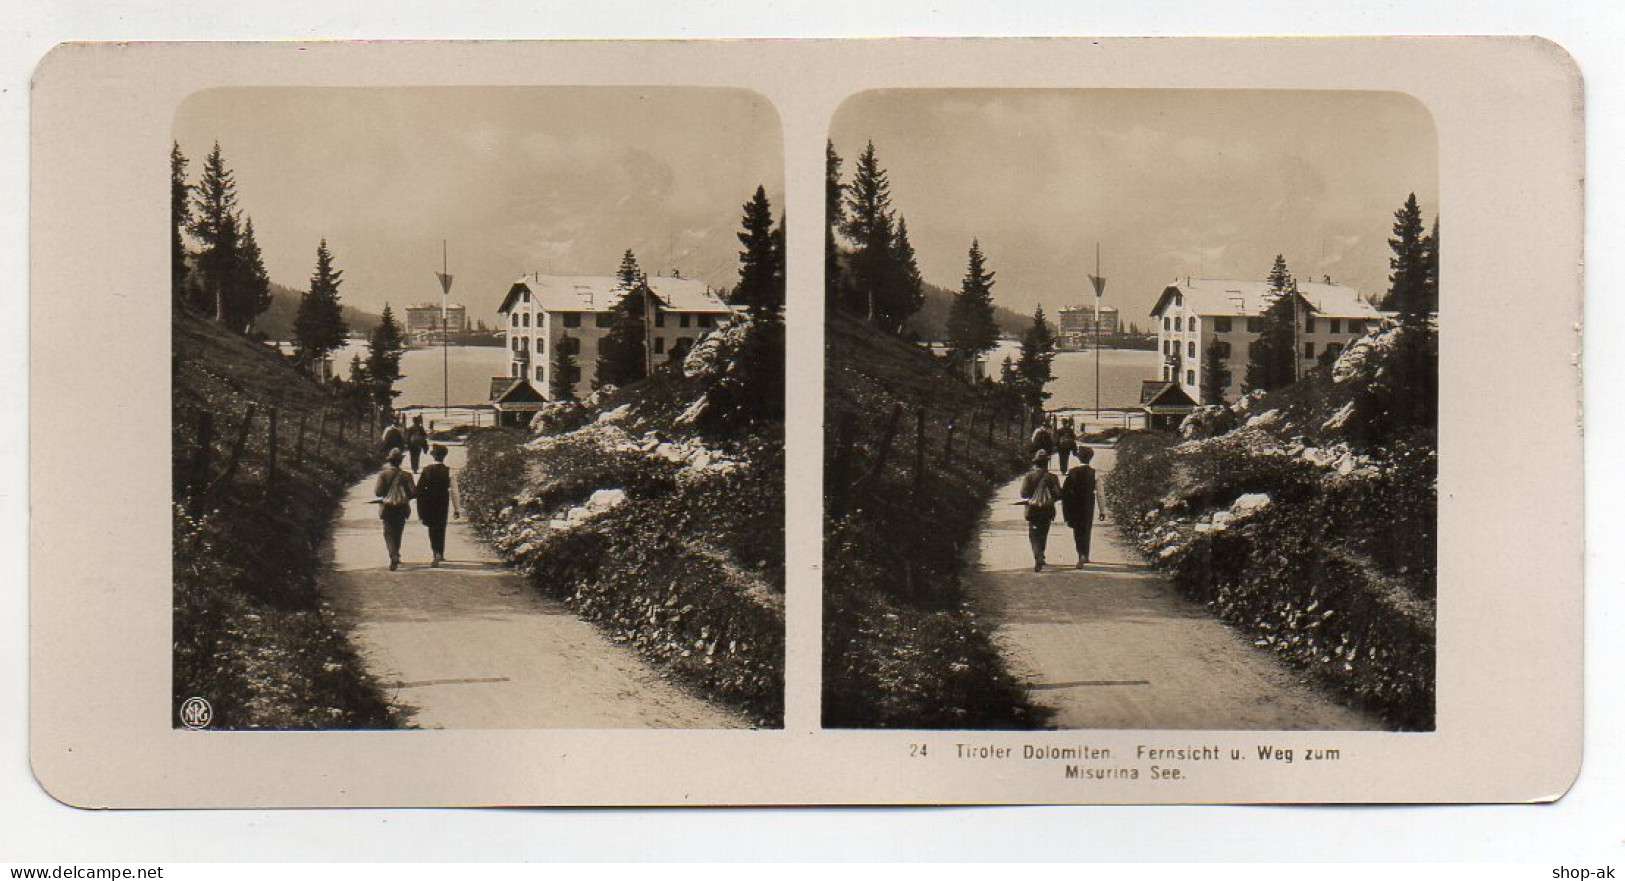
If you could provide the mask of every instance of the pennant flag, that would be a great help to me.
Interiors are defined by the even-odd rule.
[[[449,294],[450,289],[453,281],[453,276],[447,273],[441,272],[436,272],[435,274],[439,281],[445,294]]]
[[[1089,275],[1088,277],[1094,288],[1095,292],[1097,298],[1102,297],[1106,280],[1105,278],[1093,275]]]

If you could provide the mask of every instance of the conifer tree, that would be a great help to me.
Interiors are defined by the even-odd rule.
[[[1225,398],[1226,384],[1223,380],[1225,361],[1220,356],[1220,351],[1216,341],[1210,341],[1204,353],[1201,368],[1201,404],[1216,405],[1226,403]]]
[[[1269,286],[1269,301],[1260,314],[1261,329],[1259,335],[1250,345],[1245,387],[1247,391],[1270,391],[1295,382],[1297,361],[1295,325],[1297,316],[1298,289],[1282,255],[1278,255],[1267,279]]]
[[[979,246],[979,240],[973,240],[968,256],[967,270],[959,292],[952,301],[946,325],[949,347],[964,364],[971,365],[981,353],[991,350],[996,345],[999,334],[991,294],[995,273],[986,269],[985,257]]]
[[[183,235],[190,226],[191,218],[191,188],[186,179],[186,169],[189,161],[182,152],[177,142],[173,142],[171,154],[171,186],[172,264],[172,301],[178,305],[185,305],[188,273],[187,252]]]
[[[1426,311],[1436,313],[1439,308],[1439,221],[1436,214],[1430,234],[1424,239],[1425,268],[1422,300]]]
[[[622,261],[617,273],[621,288],[631,289],[643,278],[643,273],[632,250],[628,248],[624,253]]]
[[[248,333],[255,321],[271,304],[270,282],[255,235],[252,219],[244,217],[238,256],[230,295],[227,299],[228,326],[239,332]]]
[[[227,300],[232,294],[232,286],[237,274],[240,232],[236,210],[237,200],[234,177],[224,161],[220,146],[217,141],[205,160],[198,184],[193,188],[194,206],[190,230],[201,246],[197,258],[199,309],[223,324],[228,322]]]
[[[841,295],[842,281],[840,253],[837,236],[845,227],[845,216],[843,200],[844,189],[840,172],[843,160],[836,152],[832,141],[826,141],[825,218],[825,311],[830,314],[846,305]]]
[[[549,386],[549,396],[553,401],[575,400],[575,390],[577,367],[577,362],[574,351],[575,339],[566,334],[559,338],[554,348]]]
[[[1041,305],[1035,311],[1032,324],[1023,335],[1019,357],[1014,368],[1022,389],[1024,403],[1031,408],[1037,408],[1051,396],[1046,387],[1053,377],[1053,363],[1055,356],[1055,338],[1053,328],[1049,325]]]
[[[649,372],[646,343],[646,312],[651,294],[645,278],[641,278],[630,287],[613,308],[609,333],[600,340],[599,355],[595,371],[595,381],[598,386],[608,385],[623,386],[642,380]]]
[[[402,329],[394,317],[390,305],[386,303],[377,324],[369,336],[368,355],[366,365],[366,373],[372,392],[376,405],[388,407],[399,393],[393,385],[404,376],[400,371],[400,363],[405,347]]]
[[[751,200],[743,205],[742,229],[735,235],[744,248],[739,254],[738,285],[733,289],[731,301],[748,309],[753,316],[778,313],[784,305],[784,288],[779,273],[780,256],[777,252],[771,207],[763,187],[758,186]]]
[[[906,219],[899,215],[891,249],[892,277],[888,286],[888,295],[882,304],[883,324],[895,332],[899,332],[924,303],[924,283],[918,267],[914,248],[909,240]]]
[[[888,176],[878,161],[873,142],[869,141],[857,162],[852,180],[846,189],[846,216],[843,231],[854,247],[851,262],[851,310],[880,326],[882,313],[895,277],[892,253],[894,236]]]
[[[348,329],[344,320],[339,300],[339,288],[342,282],[342,272],[334,267],[332,256],[323,238],[318,247],[316,265],[308,289],[301,298],[294,322],[294,340],[298,361],[309,369],[329,353],[343,346]]]
[[[1425,314],[1431,311],[1427,299],[1427,279],[1430,268],[1430,261],[1421,212],[1413,192],[1396,214],[1392,237],[1388,240],[1393,253],[1390,259],[1390,286],[1383,308],[1405,315]]]

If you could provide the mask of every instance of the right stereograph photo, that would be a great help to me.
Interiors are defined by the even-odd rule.
[[[850,97],[833,118],[826,159],[823,722],[826,728],[1338,730],[1433,731],[1435,723],[1439,262],[1438,148],[1431,113],[1411,96],[1386,91],[1012,90],[879,90]]]

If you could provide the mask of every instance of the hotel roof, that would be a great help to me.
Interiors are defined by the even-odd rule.
[[[514,283],[499,309],[500,313],[508,313],[522,292],[528,291],[540,308],[546,311],[606,312],[614,308],[625,295],[626,289],[617,276],[544,276],[524,276]],[[657,276],[648,278],[648,285],[663,308],[673,311],[709,313],[728,313],[732,311],[705,283],[696,279],[677,276]]]
[[[1166,286],[1150,314],[1158,317],[1171,301],[1180,300],[1188,310],[1202,316],[1259,316],[1272,300],[1268,282],[1196,278],[1189,278]],[[1325,317],[1372,319],[1380,318],[1383,313],[1359,297],[1358,291],[1346,286],[1322,282],[1298,282],[1298,290],[1301,297],[1314,312]]]

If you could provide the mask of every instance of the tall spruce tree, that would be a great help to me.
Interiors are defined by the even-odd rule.
[[[1296,379],[1297,354],[1295,345],[1298,293],[1297,286],[1282,255],[1277,256],[1267,279],[1269,287],[1268,300],[1259,317],[1261,326],[1259,336],[1249,345],[1245,387],[1247,391],[1269,391],[1292,384]]]
[[[600,354],[595,369],[595,382],[597,386],[610,385],[625,386],[643,379],[649,374],[646,317],[651,293],[646,278],[641,277],[625,291],[612,310],[610,331],[600,340],[599,349]]]
[[[1389,290],[1383,308],[1402,314],[1426,314],[1432,310],[1427,300],[1430,261],[1421,212],[1414,193],[1411,193],[1402,207],[1396,212],[1392,238],[1388,240],[1393,253],[1390,259]]]
[[[232,286],[232,294],[227,300],[228,326],[241,333],[249,333],[257,319],[271,304],[270,282],[255,235],[252,218],[244,217],[237,263]]]
[[[858,159],[851,182],[846,189],[844,233],[853,245],[850,267],[850,310],[889,331],[882,322],[896,277],[892,252],[894,241],[893,219],[888,175],[879,162],[871,140]]]
[[[386,303],[380,317],[369,337],[366,373],[374,401],[379,406],[388,407],[399,393],[394,387],[395,383],[404,376],[399,369],[405,347],[403,330],[394,316],[390,305]]]
[[[888,287],[888,295],[883,305],[883,323],[899,332],[924,303],[924,282],[918,267],[915,252],[908,236],[906,218],[898,216],[891,254],[893,279]]]
[[[1436,214],[1431,231],[1424,241],[1425,259],[1423,302],[1426,311],[1436,313],[1439,308],[1439,220]]]
[[[558,340],[554,346],[548,392],[551,399],[555,401],[576,400],[575,388],[577,379],[578,367],[575,351],[576,340],[565,333]]]
[[[979,246],[979,240],[974,240],[969,250],[967,268],[960,290],[951,303],[946,326],[949,347],[968,371],[982,353],[990,350],[996,345],[999,335],[991,294],[996,273],[987,270],[985,257]]]
[[[198,309],[224,325],[229,318],[227,303],[234,295],[233,287],[238,278],[240,234],[234,176],[224,161],[220,146],[217,141],[205,159],[199,181],[193,189],[194,199],[190,230],[201,246],[196,261]]]
[[[832,141],[826,141],[825,218],[825,306],[827,314],[832,314],[839,308],[844,308],[847,304],[843,301],[840,250],[838,243],[838,235],[845,227],[845,216],[843,199],[844,189],[841,179],[842,158],[836,152]]]
[[[184,234],[190,226],[191,216],[191,197],[192,187],[187,183],[186,170],[189,162],[182,152],[177,142],[173,142],[171,154],[171,191],[172,261],[171,265],[172,301],[177,305],[186,305],[186,295],[189,270]]]
[[[348,329],[343,317],[340,303],[339,288],[342,282],[342,271],[334,267],[332,255],[324,238],[318,246],[316,266],[306,292],[302,295],[294,321],[294,342],[299,363],[309,369],[330,353],[343,346]]]
[[[1056,343],[1054,332],[1040,304],[1035,310],[1031,326],[1023,333],[1019,357],[1014,367],[1021,385],[1024,404],[1035,409],[1051,396],[1046,387],[1053,378],[1053,362],[1055,357]]]
[[[1220,349],[1215,341],[1210,341],[1203,354],[1200,389],[1202,404],[1215,405],[1226,403],[1225,398],[1226,384],[1224,380],[1225,361],[1220,355]]]
[[[621,287],[628,289],[632,288],[642,279],[644,275],[632,250],[629,248],[624,252],[622,261],[617,272],[617,277]]]
[[[732,294],[732,303],[746,307],[753,316],[778,313],[784,305],[784,289],[780,272],[780,256],[777,252],[771,206],[763,188],[759,185],[751,200],[742,206],[742,229],[735,235],[744,248],[739,254],[738,282]]]

